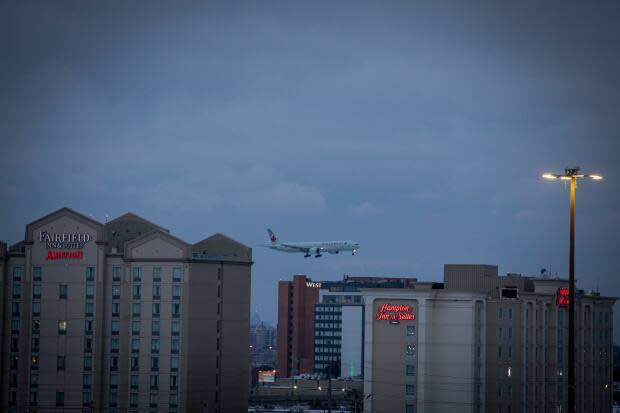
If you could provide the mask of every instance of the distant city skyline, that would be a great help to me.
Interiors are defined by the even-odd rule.
[[[568,193],[564,184],[544,182],[540,174],[574,165],[605,175],[603,182],[582,182],[577,190],[576,275],[578,287],[620,297],[617,254],[620,237],[620,52],[620,10],[615,3],[547,2],[526,1],[513,4],[418,2],[399,1],[387,3],[351,2],[175,4],[159,3],[9,3],[2,5],[0,58],[7,63],[0,68],[0,142],[3,170],[0,176],[0,240],[13,243],[23,240],[23,226],[48,212],[66,206],[91,215],[100,222],[131,212],[171,229],[172,234],[194,244],[206,233],[221,232],[253,248],[251,309],[276,326],[277,283],[300,273],[317,280],[338,280],[345,274],[418,277],[423,280],[441,280],[444,263],[478,263],[499,265],[499,271],[538,275],[541,268],[564,277],[568,272]],[[267,226],[287,240],[354,239],[363,246],[356,255],[326,255],[319,259],[289,256],[262,248]],[[615,341],[620,343],[620,317],[615,317]]]

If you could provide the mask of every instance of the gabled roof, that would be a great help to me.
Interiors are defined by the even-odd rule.
[[[108,243],[108,250],[110,251],[114,248],[119,252],[124,251],[125,245],[128,242],[156,230],[169,233],[169,230],[158,225],[139,216],[132,213],[127,213],[110,221],[105,224],[105,236]]]
[[[70,215],[78,220],[90,225],[97,229],[99,234],[103,224],[96,220],[92,218],[67,207],[63,207],[28,224],[27,223],[26,229],[25,240],[29,240],[29,233],[32,228],[39,226],[46,222],[52,221],[55,217],[59,216],[63,216]]]
[[[221,233],[217,233],[194,244],[191,249],[193,257],[205,259],[222,259],[244,261],[250,262],[252,259],[252,249],[241,243]]]
[[[138,246],[145,242],[158,238],[162,238],[168,240],[171,244],[175,245],[183,250],[183,256],[186,257],[188,256],[190,244],[181,239],[170,234],[169,232],[157,228],[149,232],[126,242],[123,250],[126,256],[130,256],[129,251],[133,248]]]

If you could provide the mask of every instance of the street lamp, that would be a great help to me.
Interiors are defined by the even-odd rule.
[[[574,367],[575,339],[575,288],[574,265],[574,244],[575,222],[575,192],[577,179],[588,178],[595,180],[603,180],[602,176],[598,174],[582,174],[579,167],[570,167],[565,169],[564,174],[560,174],[546,173],[542,175],[544,179],[570,181],[570,239],[569,262],[569,328],[568,351],[568,407],[571,411],[575,411],[575,371]]]

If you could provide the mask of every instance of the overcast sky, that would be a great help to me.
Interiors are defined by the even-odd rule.
[[[3,171],[0,175],[0,238],[12,244],[22,239],[26,224],[64,205],[102,220],[130,211],[158,223],[190,243],[220,231],[254,248],[252,307],[265,321],[276,323],[276,282],[301,272],[317,280],[339,279],[344,275],[406,275],[428,280],[442,280],[444,263],[497,263],[502,273],[538,274],[543,267],[555,275],[568,274],[568,188],[561,182],[543,182],[539,175],[575,164],[587,171],[604,173],[605,181],[580,183],[577,196],[576,276],[580,287],[620,297],[619,261],[620,239],[620,2],[464,2],[267,2],[178,3],[102,2],[3,2],[0,19],[0,147]],[[285,241],[354,239],[362,245],[358,255],[343,254],[316,259],[264,250],[269,226]],[[615,339],[620,342],[620,317],[616,318]]]

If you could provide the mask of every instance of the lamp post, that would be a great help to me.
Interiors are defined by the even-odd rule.
[[[577,180],[583,178],[589,178],[595,180],[603,180],[602,176],[598,174],[582,174],[579,167],[570,167],[565,169],[564,174],[557,174],[547,173],[543,174],[543,178],[551,180],[557,180],[570,181],[570,236],[569,259],[569,326],[568,349],[568,408],[570,412],[575,412],[575,313],[575,288],[574,265],[575,217],[575,193]]]

